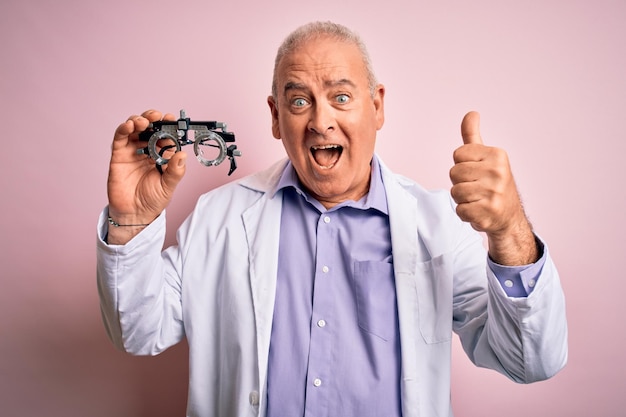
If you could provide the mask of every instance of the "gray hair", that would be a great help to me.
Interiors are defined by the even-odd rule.
[[[327,36],[336,40],[356,45],[360,50],[367,73],[370,93],[373,97],[375,93],[378,82],[374,73],[372,63],[364,43],[360,36],[348,28],[342,25],[328,21],[324,22],[317,21],[309,23],[299,27],[287,36],[279,48],[275,60],[272,85],[272,95],[275,101],[278,95],[277,86],[277,72],[279,64],[283,58],[293,52],[299,47],[311,40]]]

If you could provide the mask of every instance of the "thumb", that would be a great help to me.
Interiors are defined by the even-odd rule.
[[[176,152],[167,164],[167,168],[163,171],[162,180],[165,185],[169,190],[173,191],[184,176],[186,169],[186,160],[187,156],[185,152]]]
[[[461,132],[464,144],[483,144],[483,142],[480,133],[480,113],[473,111],[466,113],[463,119],[461,125]]]

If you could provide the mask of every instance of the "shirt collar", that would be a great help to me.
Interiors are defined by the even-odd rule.
[[[384,184],[382,178],[381,167],[377,156],[374,154],[371,164],[371,170],[370,187],[368,193],[357,202],[351,200],[341,203],[332,209],[337,209],[343,207],[351,207],[359,209],[366,210],[371,208],[379,211],[388,216],[388,209]],[[295,169],[289,160],[281,175],[273,196],[280,190],[289,187],[293,187],[299,194],[308,201],[314,200],[303,188],[297,176]]]

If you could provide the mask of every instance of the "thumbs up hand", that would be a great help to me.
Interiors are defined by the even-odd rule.
[[[452,183],[451,194],[457,205],[457,214],[462,220],[470,223],[474,229],[486,233],[489,240],[489,254],[494,261],[504,265],[520,265],[536,262],[538,254],[533,233],[524,211],[513,177],[507,154],[504,150],[484,145],[479,130],[480,115],[476,112],[469,112],[464,117],[460,128],[464,145],[455,150],[453,157],[455,164],[449,172]]]

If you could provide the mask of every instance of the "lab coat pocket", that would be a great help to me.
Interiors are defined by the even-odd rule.
[[[431,344],[446,342],[450,341],[452,336],[453,301],[452,292],[453,273],[451,255],[444,254],[428,261],[418,264],[416,279],[416,287],[418,304],[419,324],[420,331],[426,343]]]
[[[369,261],[355,261],[353,265],[353,276],[359,327],[366,332],[387,341],[393,339],[397,326],[397,309],[393,267],[392,263]]]

